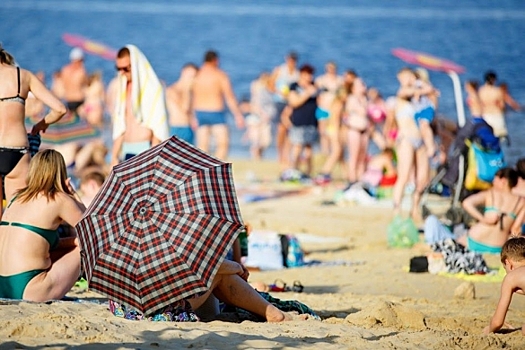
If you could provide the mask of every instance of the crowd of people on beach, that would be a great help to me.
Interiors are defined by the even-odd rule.
[[[65,158],[59,151],[51,148],[39,151],[30,159],[28,138],[46,131],[51,125],[60,121],[68,113],[82,113],[84,101],[72,95],[64,103],[31,72],[16,66],[13,57],[0,46],[0,74],[2,83],[0,89],[0,113],[4,117],[0,123],[1,147],[1,174],[5,184],[1,188],[7,204],[5,211],[0,213],[0,298],[21,299],[39,302],[63,298],[81,276],[81,257],[79,241],[75,228],[87,209],[84,203],[89,204],[100,188],[104,175],[100,172],[89,172],[82,175],[81,194],[77,193],[67,168]],[[131,44],[120,49],[116,59],[116,69],[120,72],[115,102],[116,118],[122,118],[120,134],[114,134],[120,150],[125,150],[122,160],[119,153],[115,153],[115,163],[135,155],[157,143],[168,138],[169,132],[164,128],[168,123],[163,100],[155,105],[154,97],[158,94],[163,98],[163,89],[140,50]],[[197,311],[212,294],[229,305],[244,309],[269,322],[278,322],[296,319],[307,319],[307,314],[296,316],[277,307],[275,301],[258,292],[247,283],[249,272],[239,262],[226,260],[221,263],[208,291],[187,299],[189,308]],[[50,110],[27,132],[25,124],[25,105],[30,93],[47,106]],[[73,50],[71,54],[71,67],[79,83],[84,72],[81,51]],[[210,66],[211,81],[222,87],[225,77]],[[66,79],[61,70],[60,84],[67,87]],[[207,115],[205,111],[203,118],[217,119],[219,115]],[[203,96],[202,106],[209,106],[210,101]],[[218,58],[213,52],[206,57],[213,61]],[[205,82],[202,90],[210,89]],[[11,90],[16,91],[16,95],[10,96]],[[147,97],[147,101],[141,101],[140,97]],[[195,315],[190,321],[199,320]],[[130,141],[127,137],[139,138]],[[143,123],[137,122],[140,117]]]
[[[384,98],[377,87],[368,87],[363,78],[350,68],[340,76],[336,62],[327,61],[323,74],[316,76],[314,67],[308,63],[298,64],[298,53],[290,52],[283,63],[269,72],[262,72],[251,84],[249,101],[238,102],[228,75],[220,68],[218,52],[211,50],[205,52],[201,66],[190,62],[181,68],[179,79],[170,86],[159,79],[145,55],[135,45],[126,45],[117,52],[115,60],[116,75],[106,89],[99,71],[88,74],[84,66],[84,52],[77,47],[70,52],[70,63],[54,73],[50,89],[45,86],[43,76],[18,67],[10,54],[0,46],[0,173],[2,180],[0,190],[6,201],[5,213],[0,209],[0,297],[40,301],[63,298],[80,276],[80,248],[74,230],[66,237],[61,237],[56,229],[64,222],[73,229],[99,190],[112,167],[145,151],[174,135],[223,161],[228,158],[230,135],[227,121],[229,109],[237,128],[245,130],[253,160],[262,159],[275,134],[281,181],[296,181],[323,186],[331,183],[334,169],[340,163],[345,175],[344,197],[350,201],[373,195],[381,185],[392,188],[393,215],[401,215],[401,202],[409,186],[413,185],[410,218],[422,221],[420,209],[421,195],[428,186],[432,172],[439,166],[446,166],[451,144],[459,128],[438,117],[440,92],[433,86],[425,69],[403,68],[396,73],[399,87],[395,96]],[[513,167],[503,167],[496,172],[489,189],[478,191],[463,200],[462,206],[477,222],[459,236],[435,222],[424,232],[429,244],[451,237],[466,248],[483,253],[501,253],[503,263],[510,272],[525,256],[525,251],[508,253],[509,237],[520,237],[525,216],[525,157]],[[269,321],[280,321],[292,318],[258,295],[247,283],[248,273],[239,261],[224,261],[209,293],[189,301],[194,310],[199,308],[215,288],[226,302],[251,311]],[[487,123],[498,141],[510,142],[505,121],[505,108],[521,109],[504,84],[498,84],[496,73],[488,71],[483,86],[472,80],[465,84],[471,119],[479,119]],[[97,130],[105,129],[108,114],[111,118],[111,144],[99,137],[48,145],[31,158],[29,137],[42,134],[65,118],[78,118]],[[326,158],[320,169],[315,169],[313,159],[317,149]],[[500,328],[501,306],[489,331]],[[369,155],[369,141],[374,142],[379,152]],[[515,286],[524,287],[522,282],[503,282]],[[28,119],[37,121],[28,126]]]

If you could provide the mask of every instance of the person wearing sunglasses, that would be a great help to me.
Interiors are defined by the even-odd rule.
[[[112,166],[117,165],[119,161],[126,160],[169,138],[168,119],[164,95],[164,89],[156,74],[144,54],[135,45],[127,45],[118,51],[115,68],[118,74],[113,114],[113,147],[111,161]]]

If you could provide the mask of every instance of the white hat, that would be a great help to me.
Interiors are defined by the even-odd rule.
[[[72,49],[69,55],[70,60],[72,61],[81,60],[84,58],[84,54],[83,50],[77,47],[76,47]]]

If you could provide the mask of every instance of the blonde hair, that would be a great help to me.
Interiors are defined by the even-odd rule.
[[[57,193],[61,193],[72,194],[68,187],[66,182],[67,178],[67,172],[63,156],[58,152],[51,149],[38,152],[31,160],[27,180],[28,185],[17,192],[17,197],[22,203],[27,202],[33,199],[38,195],[42,193],[46,198],[54,200]]]
[[[88,85],[90,85],[95,81],[102,81],[102,72],[101,70],[97,70],[88,76]]]
[[[416,77],[421,80],[428,83],[430,82],[428,70],[425,70],[427,69],[421,67],[417,67],[415,70]]]

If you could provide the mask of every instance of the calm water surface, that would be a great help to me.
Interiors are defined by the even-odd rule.
[[[426,52],[451,60],[465,67],[467,72],[461,75],[462,81],[473,78],[481,80],[486,69],[495,69],[501,81],[508,82],[512,94],[521,104],[525,104],[525,1],[459,1],[446,0],[437,2],[393,1],[352,1],[324,0],[256,1],[234,0],[210,1],[141,1],[137,0],[111,1],[1,0],[0,5],[0,41],[17,59],[22,66],[34,71],[43,70],[49,75],[66,63],[70,48],[61,39],[62,33],[74,33],[105,43],[115,48],[131,43],[137,45],[148,57],[160,78],[169,83],[177,79],[181,65],[190,61],[200,63],[204,52],[211,47],[220,53],[222,68],[229,73],[238,98],[248,95],[250,82],[263,70],[269,70],[282,62],[285,54],[292,48],[300,54],[300,63],[307,62],[315,66],[320,74],[326,60],[336,60],[341,70],[351,68],[357,71],[369,85],[378,87],[385,96],[393,94],[398,86],[394,74],[405,64],[391,55],[391,48],[399,47]],[[505,150],[510,163],[525,154],[524,113],[509,112],[507,120],[513,144]],[[450,118],[456,118],[451,80],[443,73],[431,72],[431,80],[442,92],[440,112]],[[102,69],[107,82],[114,74],[114,63],[94,56],[87,56],[86,63],[88,70]],[[240,143],[241,132],[233,132],[232,155],[248,157],[248,148]]]

